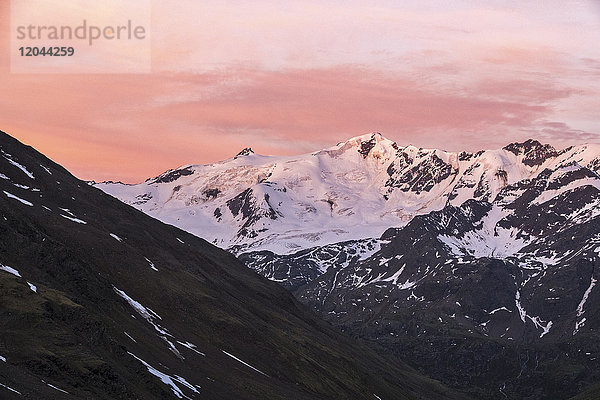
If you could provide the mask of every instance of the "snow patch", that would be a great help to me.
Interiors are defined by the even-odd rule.
[[[186,396],[177,384],[178,383],[184,387],[194,392],[195,393],[199,393],[197,389],[191,384],[182,377],[177,375],[171,376],[164,373],[153,367],[137,356],[130,352],[127,353],[140,362],[147,368],[149,373],[159,378],[164,384],[169,386],[175,395],[179,398],[191,399],[190,397]]]
[[[24,166],[17,162],[13,160],[11,155],[2,151],[3,156],[9,163],[18,168],[23,172],[29,177],[32,179],[35,179],[33,174],[27,170]]]
[[[20,392],[8,386],[1,383],[0,382],[0,386],[5,388],[11,391],[20,395],[23,395]]]
[[[51,384],[47,383],[46,382],[47,386],[48,386],[58,391],[62,392],[66,394],[70,394],[70,393]]]
[[[537,316],[529,316],[521,304],[520,299],[520,292],[521,291],[517,290],[515,297],[516,306],[519,312],[520,317],[524,324],[527,318],[532,321],[536,328],[542,329],[542,334],[541,332],[540,339],[549,332],[553,324],[552,320],[547,322],[542,320]]]
[[[265,376],[269,376],[256,368],[245,362],[230,353],[229,353],[224,350],[222,350],[222,352],[232,358],[248,367]]]
[[[172,336],[167,330],[163,328],[155,322],[155,318],[162,319],[160,316],[150,309],[143,306],[142,304],[128,296],[125,292],[120,290],[113,285],[113,290],[121,297],[128,302],[130,306],[141,316],[152,325],[159,334],[164,335]]]
[[[580,320],[581,321],[576,321],[575,328],[573,332],[573,335],[576,335],[583,326],[585,326],[586,319],[585,317]]]
[[[539,205],[537,204],[542,204],[550,200],[563,193],[574,190],[580,187],[588,185],[593,186],[600,190],[600,180],[593,178],[585,178],[573,181],[563,186],[558,189],[550,190],[546,190],[541,193],[537,198],[532,201],[532,204]]]
[[[33,284],[27,281],[27,283],[32,291],[36,293],[37,293],[37,287]]]
[[[40,167],[44,169],[49,175],[52,175],[52,173],[49,168],[48,168],[45,166],[41,164],[40,163]]]
[[[179,358],[183,360],[184,358],[173,343],[167,337],[173,337],[173,335],[169,333],[167,329],[163,327],[154,320],[158,319],[163,320],[159,315],[149,308],[145,307],[140,303],[130,297],[124,292],[113,286],[113,290],[130,304],[130,306],[134,308],[138,314],[144,318],[147,322],[151,324],[158,333],[158,336],[167,343],[169,350],[175,354]]]
[[[123,333],[130,339],[134,342],[137,343],[137,341],[130,335],[125,331]]]
[[[520,231],[515,228],[505,229],[498,226],[498,223],[512,212],[505,210],[495,204],[490,211],[481,219],[481,229],[468,231],[461,237],[450,236],[446,235],[439,235],[437,239],[449,248],[450,252],[458,256],[463,256],[467,255],[479,258],[487,257],[503,259],[515,255],[522,248],[532,241],[519,236]]]
[[[67,215],[61,214],[59,215],[64,218],[80,224],[87,224],[87,222],[82,220],[75,217],[65,216]]]
[[[585,311],[584,308],[586,302],[593,288],[596,285],[597,281],[592,275],[589,287],[586,290],[577,308],[577,317],[579,317],[583,315]]]
[[[6,191],[3,191],[5,195],[9,198],[11,198],[19,201],[24,204],[29,206],[33,206],[33,203],[30,202],[21,198]]]
[[[596,285],[597,281],[592,275],[591,280],[589,287],[586,290],[577,308],[577,318],[582,317],[585,312],[584,307],[593,288]],[[580,320],[576,322],[574,330],[572,335],[576,335],[579,331],[585,324],[586,319],[585,317]]]
[[[505,307],[501,307],[496,309],[495,309],[489,312],[490,315],[492,315],[496,313],[497,312],[502,311],[506,311],[510,313],[512,313],[513,312]]]
[[[403,273],[406,266],[406,264],[402,264],[404,265],[395,273],[390,277],[388,278],[382,279],[382,281],[387,281],[391,282],[395,285],[397,285],[397,282],[401,274]],[[400,289],[404,289],[409,287],[404,287]],[[406,283],[404,285],[400,285],[400,286],[404,286],[407,284]],[[407,282],[408,284],[408,279]]]
[[[122,239],[117,235],[113,233],[110,233],[110,236],[114,238],[116,240],[120,242],[122,242]]]
[[[195,352],[200,355],[205,356],[205,354],[197,350],[197,346],[189,342],[185,342],[177,341],[177,343]]]
[[[8,266],[1,264],[0,265],[0,270],[2,270],[12,274],[18,277],[22,277],[21,276],[17,270],[9,266]]]
[[[154,271],[158,271],[158,270],[155,266],[153,262],[148,259],[149,258],[144,257],[145,259],[149,264],[152,270],[153,269]]]

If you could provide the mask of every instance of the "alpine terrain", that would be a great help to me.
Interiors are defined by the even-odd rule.
[[[0,131],[0,327],[0,399],[431,399],[464,398],[402,363],[379,355],[318,318],[284,289],[247,268],[232,255],[176,227],[163,224],[82,181],[36,151]],[[183,171],[161,180],[174,182]],[[588,324],[580,328],[582,337],[589,328]],[[588,306],[582,308],[589,319]]]
[[[382,352],[402,358],[422,372],[479,399],[565,399],[581,393],[579,399],[598,398],[600,375],[600,288],[596,288],[600,275],[600,145],[581,145],[560,150],[533,140],[510,144],[501,149],[460,153],[400,146],[376,133],[360,136],[319,152],[293,157],[258,156],[247,148],[235,157],[216,164],[183,166],[137,185],[108,182],[96,186],[152,216],[204,238],[235,253],[249,267],[293,292],[297,299],[346,332],[363,339]]]

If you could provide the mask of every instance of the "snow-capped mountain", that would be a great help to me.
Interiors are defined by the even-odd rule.
[[[448,205],[459,206],[468,199],[493,201],[504,187],[535,177],[546,169],[585,167],[596,172],[600,167],[600,145],[579,146],[560,151],[532,140],[522,143],[514,143],[498,150],[453,153],[440,150],[420,149],[410,145],[402,147],[376,133],[356,137],[327,149],[304,155],[287,157],[256,155],[249,147],[230,159],[215,164],[183,166],[136,185],[107,182],[95,185],[100,189],[162,221],[174,225],[238,254],[249,251],[268,250],[278,254],[287,254],[303,249],[350,240],[379,237],[387,228],[404,226],[415,216],[439,210]]]
[[[568,398],[585,382],[595,382],[600,378],[598,334],[600,327],[600,292],[596,286],[600,275],[600,182],[596,146],[580,146],[560,152],[531,142],[504,148],[521,156],[530,148],[537,148],[542,157],[523,158],[521,169],[529,172],[527,162],[543,166],[532,177],[505,184],[494,194],[467,200],[456,206],[449,204],[437,211],[415,217],[404,227],[388,229],[380,238],[338,243],[281,255],[266,251],[250,252],[239,256],[248,266],[293,291],[297,298],[331,322],[350,333],[377,343],[389,352],[408,359],[412,365],[453,386],[466,390],[475,386],[481,390],[472,392],[478,398]]]
[[[347,333],[375,343],[377,347],[408,361],[414,367],[480,399],[511,398],[551,399],[568,398],[600,379],[600,337],[600,293],[597,287],[600,265],[600,145],[582,145],[560,150],[533,140],[510,144],[501,149],[458,153],[402,147],[376,133],[353,138],[328,149],[297,157],[263,157],[246,150],[241,155],[214,165],[183,167],[137,185],[99,184],[100,188],[156,217],[197,234],[237,253],[247,266],[292,291],[299,300]]]

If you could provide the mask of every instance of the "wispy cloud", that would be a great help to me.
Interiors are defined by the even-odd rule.
[[[295,3],[265,2],[242,6],[189,2],[168,3],[156,0],[153,15],[153,75],[10,75],[6,61],[2,60],[0,110],[2,128],[42,150],[84,178],[138,181],[180,164],[216,161],[234,155],[236,151],[251,144],[259,153],[293,154],[315,150],[355,135],[377,130],[399,143],[456,150],[499,147],[511,141],[537,137],[560,147],[579,142],[599,142],[600,122],[596,116],[600,101],[600,48],[594,45],[600,35],[600,18],[590,18],[591,5],[581,1],[570,8],[559,2],[551,2],[543,9],[520,3],[509,7],[503,2],[475,6],[469,2],[428,2],[381,3],[375,7],[360,3],[312,2],[300,7]]]

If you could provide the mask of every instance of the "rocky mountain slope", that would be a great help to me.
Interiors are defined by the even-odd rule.
[[[483,398],[567,398],[600,378],[598,335],[600,324],[600,294],[596,287],[600,265],[600,179],[595,161],[581,164],[580,160],[556,154],[535,177],[504,186],[491,201],[470,199],[458,206],[449,205],[438,211],[415,217],[406,227],[389,229],[377,240],[353,241],[304,250],[293,254],[279,255],[264,251],[240,255],[247,265],[281,283],[325,318],[348,332],[371,341],[408,360],[422,371]],[[371,245],[376,252],[365,251]]]
[[[0,399],[166,399],[171,398],[234,399],[431,399],[462,398],[437,383],[420,375],[400,362],[392,362],[342,335],[317,318],[278,285],[255,274],[229,254],[180,229],[163,224],[84,183],[42,155],[0,131],[0,327]]]
[[[99,187],[156,217],[196,233],[235,252],[250,267],[293,292],[298,299],[347,332],[383,347],[383,351],[407,359],[415,368],[479,398],[565,399],[597,382],[600,374],[598,335],[600,295],[596,287],[600,257],[600,145],[580,145],[561,150],[530,140],[496,150],[454,153],[400,146],[376,134],[360,136],[325,150],[298,157],[261,157],[249,152],[216,165],[183,167],[137,185],[103,184]]]

